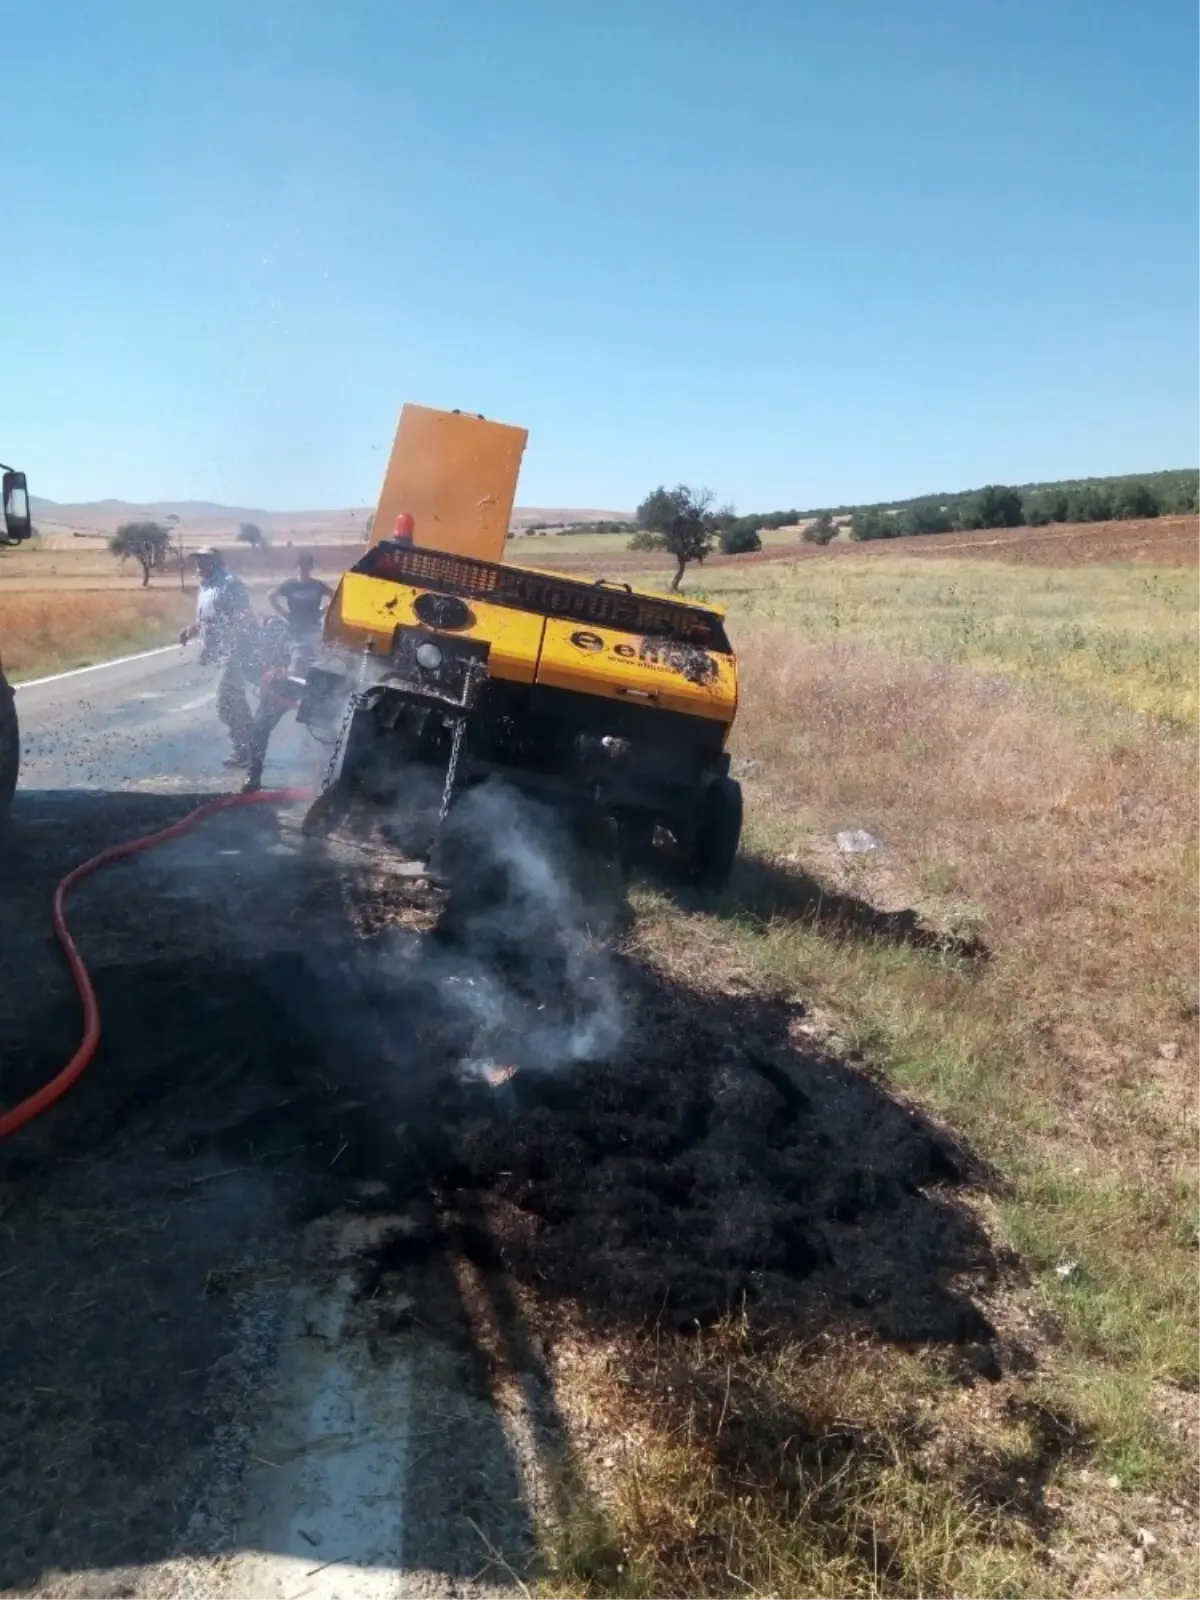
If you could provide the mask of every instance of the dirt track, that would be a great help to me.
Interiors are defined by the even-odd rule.
[[[635,1342],[746,1310],[759,1341],[802,1333],[941,1345],[973,1369],[1024,1360],[995,1336],[979,1299],[1001,1270],[958,1190],[976,1179],[969,1156],[856,1069],[813,1052],[796,1003],[701,992],[670,982],[623,946],[624,889],[602,861],[562,858],[563,873],[588,880],[582,894],[545,903],[495,872],[487,889],[434,904],[417,888],[381,887],[350,866],[299,852],[294,834],[268,817],[242,815],[94,882],[74,908],[105,1013],[105,1044],[95,1066],[62,1107],[0,1153],[3,1401],[0,1411],[0,1583],[9,1592],[60,1594],[505,1592],[536,1571],[532,1526],[551,1526],[573,1446],[554,1404],[553,1361],[561,1342],[606,1336]],[[0,1077],[7,1103],[51,1073],[74,1042],[75,1009],[44,929],[52,880],[85,851],[179,814],[184,797],[26,795],[9,846],[12,880],[2,910],[6,948],[31,952],[0,979]],[[520,1069],[495,1089],[463,1065],[491,1061]]]

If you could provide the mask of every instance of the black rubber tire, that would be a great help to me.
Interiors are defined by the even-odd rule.
[[[4,675],[0,671],[0,818],[6,815],[11,805],[17,784],[20,762],[20,750],[19,727],[14,692]]]
[[[743,804],[741,787],[735,780],[725,777],[714,781],[706,790],[700,803],[700,812],[693,838],[689,858],[692,879],[701,887],[712,890],[722,889],[728,882],[738,850],[743,818]]]

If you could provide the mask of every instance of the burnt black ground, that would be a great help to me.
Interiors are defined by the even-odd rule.
[[[499,1092],[459,1076],[474,1035],[447,980],[480,952],[463,948],[476,891],[463,882],[431,932],[396,923],[364,940],[360,911],[373,892],[344,865],[294,850],[269,814],[226,818],[171,853],[113,869],[78,896],[72,918],[91,961],[105,1020],[105,1042],[94,1067],[61,1106],[0,1152],[0,1588],[35,1590],[48,1570],[124,1569],[133,1593],[144,1564],[212,1548],[187,1526],[224,1419],[220,1374],[239,1340],[239,1282],[290,1268],[304,1224],[339,1208],[378,1210],[404,1223],[381,1254],[363,1256],[362,1289],[382,1327],[391,1295],[415,1291],[430,1339],[469,1345],[474,1320],[457,1299],[446,1256],[466,1255],[507,1308],[510,1359],[536,1367],[537,1328],[516,1327],[515,1303],[565,1307],[595,1331],[694,1328],[743,1310],[762,1338],[842,1332],[893,1342],[990,1349],[993,1331],[974,1299],[998,1268],[960,1192],[978,1177],[970,1156],[860,1070],[796,1046],[794,1002],[691,991],[610,946],[627,910],[611,877],[594,959],[614,983],[629,1021],[621,1043],[602,1059],[519,1073]],[[0,932],[8,957],[0,977],[0,1084],[6,1105],[54,1071],[75,1043],[77,1010],[46,929],[53,880],[90,849],[158,825],[189,807],[186,797],[26,795],[12,824]],[[574,1005],[559,929],[488,952],[504,987],[515,1056],[550,1007]],[[88,1593],[83,1576],[52,1592]]]

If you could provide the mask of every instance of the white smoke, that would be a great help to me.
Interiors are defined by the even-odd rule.
[[[149,859],[178,892],[227,904],[227,938],[258,956],[293,952],[310,976],[280,980],[289,991],[280,1001],[308,1016],[329,1041],[331,1059],[359,1060],[367,1071],[389,1070],[408,1083],[452,1069],[494,1084],[508,1081],[512,1072],[552,1072],[612,1054],[625,1032],[625,1013],[607,925],[618,901],[594,857],[580,852],[558,815],[495,780],[460,794],[442,833],[447,901],[435,931],[417,932],[399,919],[385,936],[357,940],[342,920],[342,898],[308,897],[313,874],[364,873],[351,895],[361,903],[374,875],[371,853],[334,852],[322,865],[318,854],[266,843],[267,818],[233,814]],[[436,807],[438,786],[417,767],[406,773],[397,805],[379,812],[398,821],[417,803]],[[599,893],[579,885],[589,878],[600,881]]]
[[[498,783],[487,783],[463,796],[451,817],[447,842],[454,865],[451,894],[459,896],[463,909],[453,922],[453,951],[440,955],[455,968],[445,975],[474,1028],[472,1055],[482,1061],[514,1060],[520,1065],[546,1071],[609,1054],[623,1036],[624,1018],[613,964],[605,946],[600,912],[580,894],[573,848],[555,814]]]

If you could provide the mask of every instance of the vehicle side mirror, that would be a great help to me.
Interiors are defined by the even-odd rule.
[[[25,473],[7,470],[3,472],[2,489],[4,522],[8,540],[12,542],[18,542],[29,538],[32,533],[32,522]]]

